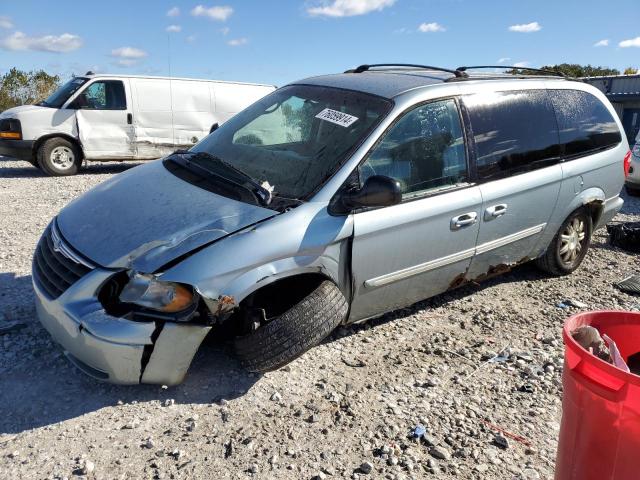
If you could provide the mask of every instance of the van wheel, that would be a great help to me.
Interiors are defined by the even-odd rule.
[[[75,175],[81,166],[82,156],[79,148],[75,145],[64,138],[56,137],[47,140],[40,146],[37,152],[37,162],[41,169],[46,173],[52,176],[64,176]]]
[[[299,302],[283,314],[249,334],[235,339],[235,349],[237,356],[242,364],[247,370],[255,372],[264,372],[277,369],[292,361],[319,343],[326,337],[346,318],[348,307],[346,299],[336,285],[329,281],[323,281],[319,286]]]
[[[553,275],[560,276],[570,274],[580,266],[587,252],[590,242],[592,231],[592,218],[584,208],[576,211],[567,218],[558,231],[544,254],[540,257],[536,259],[536,264],[540,269]]]

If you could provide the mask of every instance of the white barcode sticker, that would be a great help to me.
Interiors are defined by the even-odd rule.
[[[317,118],[345,127],[349,126],[358,120],[358,117],[353,116],[345,113],[327,108],[326,108],[315,116]]]

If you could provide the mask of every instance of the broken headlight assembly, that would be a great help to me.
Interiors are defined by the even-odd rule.
[[[127,283],[119,294],[119,300],[124,303],[128,303],[155,310],[166,313],[175,313],[183,311],[187,309],[195,303],[197,299],[192,289],[183,285],[177,283],[160,281],[154,275],[132,272]]]
[[[114,275],[102,288],[99,294],[99,299],[109,314],[134,320],[151,320],[156,319],[174,321],[189,321],[196,315],[200,298],[191,286],[173,282],[162,281],[152,274],[146,274],[130,271]]]

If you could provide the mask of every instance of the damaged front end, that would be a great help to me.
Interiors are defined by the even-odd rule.
[[[200,344],[215,324],[224,320],[233,312],[235,305],[233,298],[225,296],[214,299],[206,298],[190,285],[162,281],[161,276],[130,271],[116,271],[96,266],[74,251],[61,237],[54,221],[44,234],[39,244],[34,258],[33,277],[37,312],[41,322],[57,342],[61,344],[69,360],[83,372],[100,380],[121,384],[147,383],[173,385],[181,383]],[[79,271],[79,262],[84,262],[83,271]],[[75,270],[79,275],[75,281],[72,277]]]

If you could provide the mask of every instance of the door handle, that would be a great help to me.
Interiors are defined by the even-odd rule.
[[[127,124],[131,125],[133,121],[133,118],[132,113],[127,113]]]
[[[499,204],[487,208],[485,211],[485,220],[490,220],[496,218],[505,214],[507,210],[507,204]]]
[[[451,230],[457,230],[462,228],[477,223],[477,216],[478,216],[476,212],[469,212],[455,217],[454,216],[451,220],[450,226]]]

